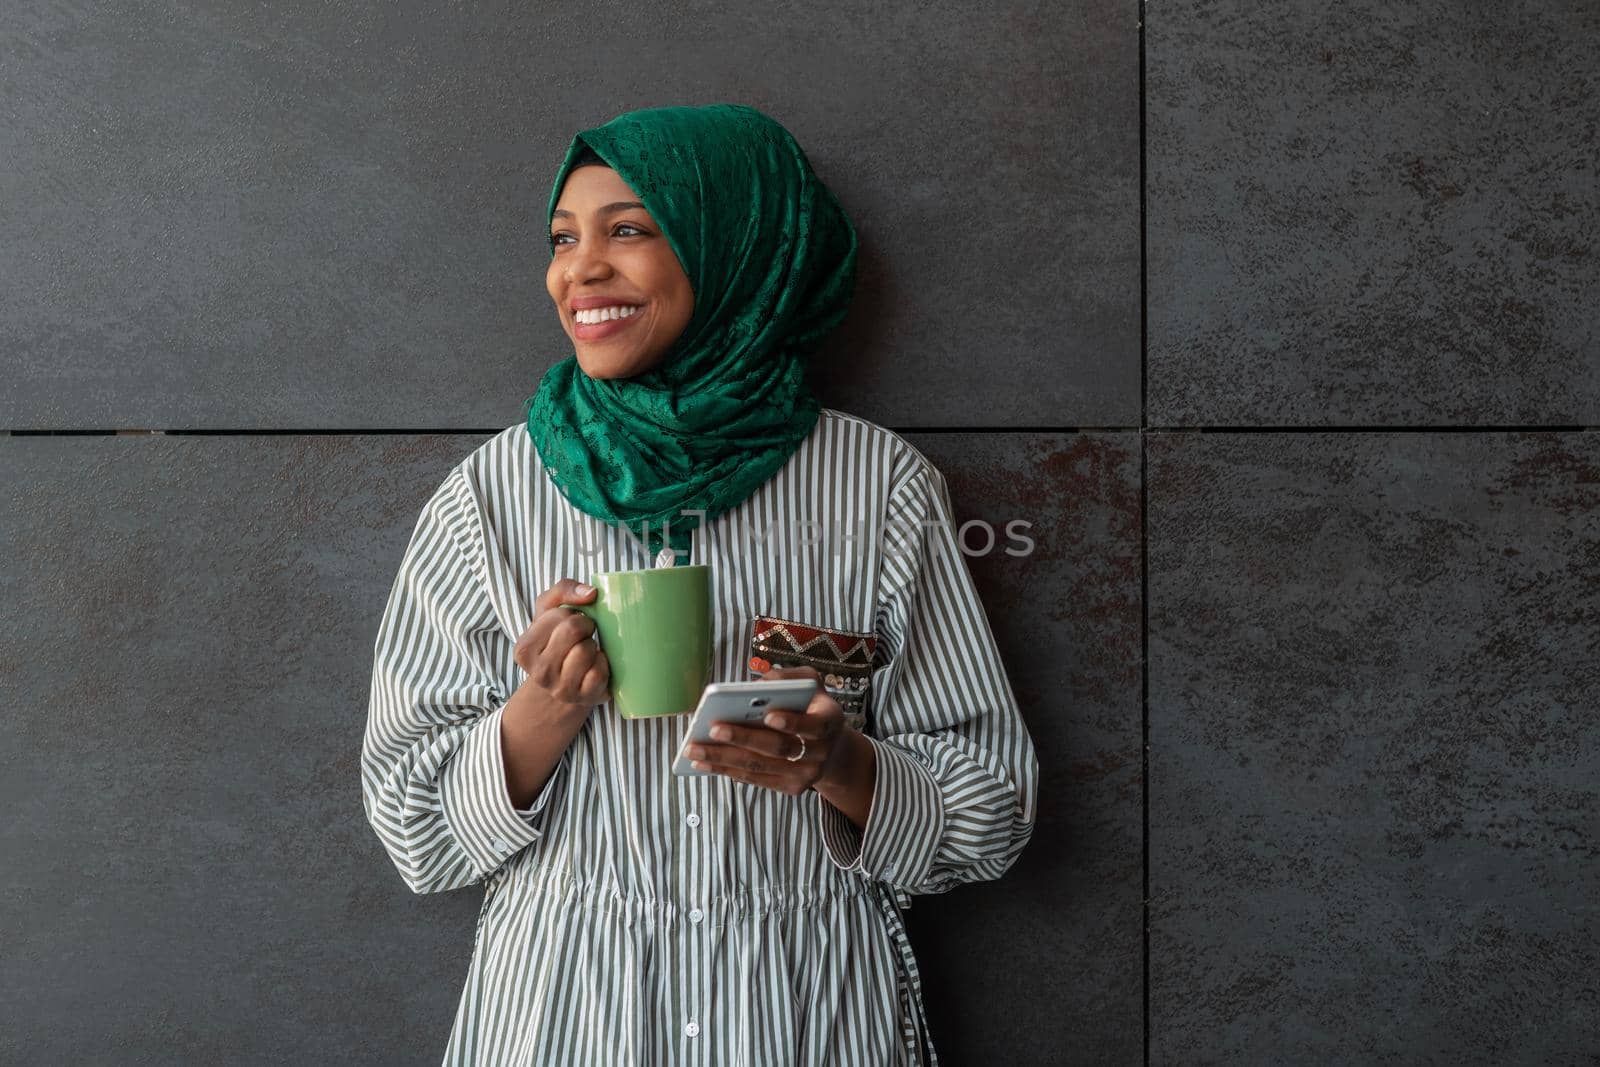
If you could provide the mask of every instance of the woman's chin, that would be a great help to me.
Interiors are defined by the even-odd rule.
[[[584,346],[584,342],[580,341],[573,345],[573,354],[578,360],[578,369],[591,378],[617,378],[619,367],[618,359],[604,357]]]
[[[614,359],[598,358],[593,354],[575,350],[575,357],[580,368],[587,377],[598,380],[608,380],[634,377],[650,369],[647,361],[624,359]]]
[[[615,361],[587,355],[580,351],[575,353],[578,365],[586,376],[592,379],[609,379],[623,376],[624,368]]]

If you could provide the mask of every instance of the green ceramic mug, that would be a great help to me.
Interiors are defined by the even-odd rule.
[[[562,605],[595,621],[599,644],[609,662],[611,698],[623,718],[644,718],[692,712],[711,676],[713,651],[710,609],[710,568],[703,564],[594,574],[589,581],[598,592],[592,604]]]

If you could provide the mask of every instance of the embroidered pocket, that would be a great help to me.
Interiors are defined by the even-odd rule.
[[[756,674],[775,667],[810,666],[816,668],[829,695],[842,706],[847,724],[866,733],[876,638],[875,633],[850,631],[824,627],[758,614],[753,619],[748,667]]]

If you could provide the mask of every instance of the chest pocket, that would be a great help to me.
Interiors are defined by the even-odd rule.
[[[753,617],[748,665],[754,674],[778,667],[810,666],[818,670],[827,693],[842,706],[847,724],[861,732],[868,732],[874,654],[877,641],[874,633],[842,630],[759,614]]]

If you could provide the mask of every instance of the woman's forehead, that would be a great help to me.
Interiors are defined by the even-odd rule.
[[[576,164],[568,174],[566,179],[569,183],[574,180],[581,180],[593,182],[610,182],[622,184],[626,184],[621,175],[611,165],[601,162]]]
[[[557,206],[567,208],[569,200],[588,200],[597,198],[624,199],[637,199],[632,189],[614,169],[604,164],[591,164],[575,167],[567,176],[562,187]]]

